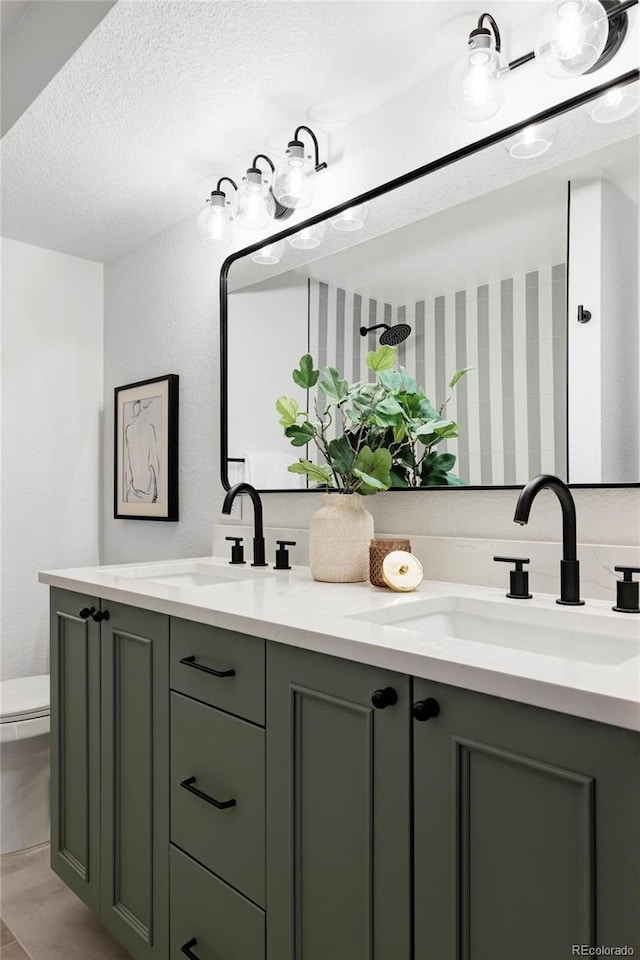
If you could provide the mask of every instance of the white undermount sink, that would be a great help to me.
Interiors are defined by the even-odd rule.
[[[580,607],[560,607],[552,609],[520,605],[518,601],[505,601],[451,596],[413,601],[352,615],[356,619],[392,626],[417,633],[423,640],[445,642],[449,640],[467,641],[501,647],[519,651],[595,664],[619,664],[636,657],[640,649],[640,624],[622,615],[612,617]]]
[[[239,567],[231,568],[204,562],[195,563],[190,562],[182,564],[151,565],[117,569],[112,571],[115,576],[130,579],[143,580],[148,583],[179,587],[195,587],[225,584],[264,577],[264,568]]]

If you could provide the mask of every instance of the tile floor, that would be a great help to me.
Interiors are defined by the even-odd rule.
[[[49,845],[42,845],[23,852],[5,855],[0,858],[0,950],[1,960],[130,960],[130,954],[115,941],[88,909],[49,868]]]

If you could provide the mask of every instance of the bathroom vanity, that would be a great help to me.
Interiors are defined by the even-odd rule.
[[[589,600],[584,608],[559,608],[549,596],[514,602],[495,589],[432,582],[404,597],[362,584],[315,584],[306,569],[234,572],[224,560],[202,560],[42,573],[51,588],[52,867],[137,959],[170,960],[369,960],[565,960],[574,944],[640,947],[640,642],[635,618],[617,615],[603,602]]]

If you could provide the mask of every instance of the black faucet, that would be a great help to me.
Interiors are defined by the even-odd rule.
[[[581,605],[585,603],[580,598],[579,565],[577,558],[576,512],[574,500],[568,486],[560,479],[551,475],[540,475],[529,482],[523,489],[518,500],[514,516],[514,522],[523,525],[527,524],[532,504],[539,491],[546,488],[553,490],[561,504],[563,519],[563,554],[560,573],[561,587],[561,597],[555,602],[565,605]]]
[[[240,482],[233,486],[226,494],[221,512],[228,515],[231,513],[233,503],[237,495],[244,492],[248,493],[252,501],[254,510],[253,564],[254,567],[269,566],[265,561],[265,541],[263,533],[263,519],[261,499],[256,489],[250,484],[246,482]]]

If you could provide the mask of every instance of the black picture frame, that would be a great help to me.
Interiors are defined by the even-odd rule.
[[[114,392],[114,518],[178,522],[178,445],[179,377],[176,373],[115,387]]]
[[[634,69],[483,138],[467,145],[340,204],[233,253],[228,256],[221,266],[219,288],[220,322],[220,479],[224,490],[230,490],[229,463],[237,459],[229,457],[228,416],[228,273],[234,262],[270,244],[274,244],[304,229],[325,221],[348,209],[372,200],[516,135],[529,126],[544,123],[600,97],[612,88],[636,82],[640,79],[640,69]],[[455,492],[469,490],[515,490],[523,488],[521,483],[488,486],[474,485],[421,487],[411,488],[390,487],[388,492],[430,492]],[[640,482],[571,483],[567,484],[572,489],[639,488]],[[292,493],[291,488],[260,490],[261,493]],[[528,53],[513,65],[520,66],[534,57]],[[294,493],[318,493],[312,488],[302,488]],[[629,6],[635,6],[639,0],[630,0]]]

